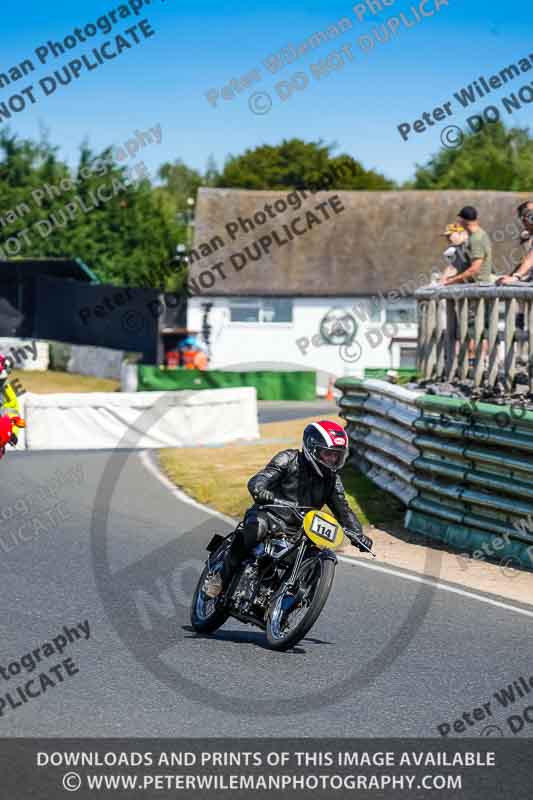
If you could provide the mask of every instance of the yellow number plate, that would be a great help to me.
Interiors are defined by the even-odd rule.
[[[306,534],[317,547],[324,548],[336,549],[342,544],[344,536],[343,528],[339,524],[335,518],[326,512],[310,511],[305,515],[303,523],[304,530]]]

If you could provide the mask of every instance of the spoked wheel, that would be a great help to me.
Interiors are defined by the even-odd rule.
[[[267,615],[266,632],[267,640],[271,648],[277,650],[285,650],[293,646],[303,638],[311,628],[320,614],[329,595],[335,572],[336,562],[313,556],[304,560],[298,572],[294,591],[289,591],[285,585],[274,597]]]
[[[196,633],[212,633],[224,624],[230,615],[222,605],[220,597],[210,597],[205,591],[211,578],[220,574],[225,553],[229,547],[229,542],[225,542],[211,558],[211,565],[206,565],[199,579],[193,598],[191,608],[191,624]]]

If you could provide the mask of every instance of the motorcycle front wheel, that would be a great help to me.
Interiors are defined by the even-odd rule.
[[[304,560],[298,572],[295,584],[296,591],[289,591],[286,585],[283,585],[273,598],[267,614],[266,625],[266,638],[271,649],[282,651],[291,648],[305,636],[314,624],[322,611],[330,592],[335,573],[336,562],[330,559],[313,556]]]

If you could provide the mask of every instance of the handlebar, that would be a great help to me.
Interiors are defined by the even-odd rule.
[[[369,547],[364,542],[360,541],[358,533],[355,531],[350,530],[345,528],[345,533],[351,541],[351,537],[347,534],[352,533],[355,539],[356,537],[358,541],[364,548],[365,548],[365,550],[371,554],[373,558],[376,558],[377,554]]]
[[[279,506],[288,508],[292,510],[302,518],[304,515],[301,510],[313,510],[314,507],[310,506],[300,506],[297,504],[275,498],[273,502],[269,504],[262,505],[261,508],[274,508]],[[376,558],[376,553],[362,542],[361,542],[367,551],[371,554],[373,558]],[[350,531],[356,536],[357,536],[357,531]],[[345,533],[347,533],[349,529],[345,529]]]
[[[268,508],[283,507],[287,508],[291,510],[302,519],[304,515],[303,511],[312,510],[313,507],[307,506],[300,506],[294,503],[275,498],[273,502],[268,504],[262,504],[260,507],[263,509]]]
[[[314,507],[306,506],[300,506],[297,504],[291,502],[276,498],[273,503],[275,505],[285,506],[286,507],[296,509],[305,509],[310,510]]]

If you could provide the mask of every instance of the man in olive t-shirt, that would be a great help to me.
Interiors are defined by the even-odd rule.
[[[459,213],[457,222],[468,231],[469,239],[465,249],[470,259],[470,266],[462,272],[443,281],[445,286],[464,283],[493,283],[493,275],[492,248],[489,236],[479,225],[477,211],[474,207],[466,206]]]

